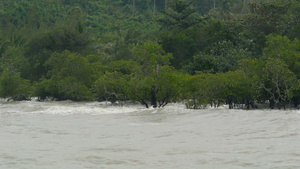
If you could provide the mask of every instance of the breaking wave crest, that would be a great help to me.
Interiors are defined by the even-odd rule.
[[[60,114],[64,115],[73,114],[89,114],[93,115],[112,114],[128,113],[141,112],[145,112],[156,113],[162,111],[162,109],[152,109],[154,108],[147,109],[143,106],[137,103],[129,103],[131,102],[116,104],[112,104],[109,102],[84,102],[62,101],[47,101],[41,102],[33,100],[34,101],[19,101],[15,102],[13,101],[9,101],[6,99],[0,99],[0,113],[5,114]],[[185,109],[184,105],[180,104],[173,104],[165,108],[176,112],[176,111],[180,112]]]

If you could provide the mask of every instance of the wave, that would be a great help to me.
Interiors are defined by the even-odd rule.
[[[10,101],[7,99],[0,99],[0,113],[3,114],[59,114],[63,115],[74,114],[89,114],[93,115],[114,114],[128,113],[151,114],[162,113],[166,112],[174,114],[179,114],[183,113],[194,112],[211,113],[215,111],[229,111],[228,106],[226,105],[216,108],[207,107],[206,109],[198,110],[186,109],[184,103],[171,103],[163,108],[151,108],[147,109],[142,105],[138,103],[126,102],[122,102],[118,104],[113,104],[110,102],[76,102],[68,100],[66,101],[45,101],[41,102],[36,99],[32,99],[31,101]],[[275,112],[277,111],[282,113],[282,110],[250,110],[255,112],[260,111],[271,111]],[[230,112],[238,111],[237,112],[245,111],[249,110],[234,109]],[[299,113],[299,110],[287,110],[287,112],[294,112]]]
[[[28,101],[17,101],[9,102],[4,99],[0,101],[0,113],[3,114],[59,114],[63,115],[74,114],[89,114],[94,115],[109,114],[132,113],[143,112],[145,111],[153,113],[157,112],[158,109],[152,109],[154,108],[147,109],[143,106],[137,103],[127,103],[113,104],[109,102],[84,102],[62,101],[48,101],[40,102],[36,100]]]

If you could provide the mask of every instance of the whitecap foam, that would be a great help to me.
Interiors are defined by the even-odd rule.
[[[137,112],[143,108],[141,106],[132,104],[127,106],[128,105],[118,106],[112,105],[95,102],[83,102],[61,101],[63,102],[55,101],[48,101],[44,102],[32,101],[21,101],[19,102],[5,102],[5,104],[1,104],[1,108],[0,113],[13,114],[50,114],[60,114],[64,115],[71,114],[93,114],[91,115],[111,114],[130,113]]]

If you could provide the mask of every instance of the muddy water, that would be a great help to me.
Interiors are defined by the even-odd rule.
[[[0,169],[14,168],[23,169],[70,169],[129,168],[179,169],[186,168],[220,168],[224,169],[247,168],[266,168],[291,169],[300,167],[300,111],[292,110],[288,111],[270,110],[229,110],[224,108],[201,110],[186,110],[183,105],[174,104],[162,109],[146,109],[137,105],[113,106],[97,103],[50,102],[0,102]]]

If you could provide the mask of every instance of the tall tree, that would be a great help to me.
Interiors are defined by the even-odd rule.
[[[247,15],[244,16],[244,18],[241,23],[245,26],[245,28],[252,32],[256,35],[258,35],[262,33],[265,35],[270,35],[268,34],[275,33],[280,34],[284,32],[288,27],[290,20],[290,19],[287,14],[292,4],[291,1],[286,1],[276,0],[274,1],[270,1],[258,3],[256,2],[252,3],[248,4],[251,6],[250,7],[251,14]]]
[[[168,5],[167,7],[168,1],[169,0],[165,0],[165,10],[166,12]]]
[[[135,16],[135,0],[133,0],[132,4],[133,8],[132,6],[133,10],[132,8],[133,12],[133,16]]]
[[[183,0],[171,0],[173,1],[169,1],[168,5],[170,8],[170,9],[162,13],[164,14],[163,17],[159,18],[158,20],[164,29],[170,30],[175,29],[185,29],[195,24],[200,22],[202,18],[198,17],[192,17],[192,15],[196,13],[196,9],[192,6],[193,1]]]
[[[156,0],[153,0],[153,16],[155,16],[156,10]]]
[[[166,97],[170,93],[163,91],[168,87],[162,88],[160,81],[165,80],[162,72],[168,71],[167,67],[172,56],[170,54],[166,54],[162,48],[158,43],[154,42],[149,42],[136,47],[135,52],[135,59],[140,65],[133,75],[132,79],[129,83],[130,88],[128,94],[131,99],[135,100],[140,102],[147,107],[149,107],[149,101],[151,106],[156,107],[165,105],[169,100],[171,98]],[[165,81],[164,85],[170,84],[170,81]],[[162,95],[163,92],[166,94]]]

